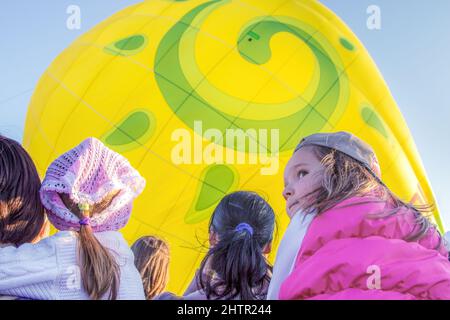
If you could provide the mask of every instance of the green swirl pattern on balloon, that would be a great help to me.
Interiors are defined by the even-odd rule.
[[[306,102],[301,93],[294,100],[282,103],[268,104],[249,103],[228,95],[215,87],[203,76],[202,86],[209,85],[207,93],[217,101],[214,105],[208,102],[208,98],[199,94],[188,79],[190,76],[181,63],[181,59],[188,59],[186,65],[196,65],[194,54],[194,46],[199,27],[192,28],[191,25],[199,26],[211,12],[228,1],[213,0],[198,6],[185,15],[169,30],[161,41],[157,50],[154,66],[156,81],[167,103],[180,120],[193,129],[194,120],[202,120],[205,129],[213,128],[218,129],[224,133],[226,129],[280,129],[280,151],[293,149],[301,136],[319,131],[326,125],[327,121],[339,106],[345,108],[349,83],[344,73],[340,73],[342,69],[340,62],[336,60],[337,55],[329,53],[332,48],[316,31],[311,31],[301,22],[288,17],[261,17],[253,21],[243,29],[237,41],[237,49],[242,58],[253,64],[260,65],[270,60],[271,55],[270,40],[277,33],[288,32],[307,45],[316,58],[318,66],[315,76],[318,80],[315,88],[307,88],[310,90],[315,89],[311,98]],[[264,110],[271,108],[279,108],[279,110],[294,109],[294,112],[288,115],[268,120],[249,119],[226,113],[227,107],[232,105]],[[180,42],[186,38],[191,45],[189,52],[180,53]],[[200,73],[199,69],[190,67],[190,72]]]

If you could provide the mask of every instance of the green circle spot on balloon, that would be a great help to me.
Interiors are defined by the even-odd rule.
[[[344,38],[340,38],[340,42],[342,46],[346,49],[350,51],[354,51],[355,47],[350,41]]]
[[[366,124],[374,129],[387,139],[388,139],[388,132],[383,122],[383,121],[373,109],[369,106],[365,105],[366,106],[362,106],[361,112],[361,116]]]
[[[144,49],[147,43],[147,36],[138,34],[121,39],[110,44],[104,48],[104,51],[109,54],[115,55],[126,56],[134,55],[138,53]]]
[[[146,110],[138,110],[140,111],[135,111],[128,115],[122,120],[111,130],[104,135],[103,141],[113,149],[120,152],[132,150],[146,143],[153,134],[156,127],[156,121],[154,115],[150,112]]]
[[[185,217],[185,222],[188,224],[198,223],[208,218],[213,210],[213,206],[217,204],[223,197],[226,194],[232,190],[237,186],[238,178],[238,174],[230,166],[220,164],[216,165],[211,165],[204,170],[201,176],[202,183],[200,184],[192,206]]]
[[[228,190],[233,183],[234,179],[234,175],[232,171],[228,166],[222,165],[215,165],[208,168],[204,177],[204,182],[205,182],[202,186],[195,208],[198,212],[211,206],[217,202]]]

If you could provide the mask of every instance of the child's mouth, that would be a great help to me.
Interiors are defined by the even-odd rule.
[[[298,201],[294,201],[290,206],[289,204],[288,210],[291,211],[292,211],[292,208],[296,206],[299,202]]]

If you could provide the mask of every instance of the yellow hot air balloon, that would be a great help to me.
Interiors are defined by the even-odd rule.
[[[254,190],[263,194],[276,211],[280,234],[288,223],[281,194],[283,187],[283,169],[295,146],[302,137],[311,133],[344,130],[354,133],[371,144],[377,153],[385,182],[397,194],[408,201],[434,203],[433,194],[411,135],[380,73],[362,44],[340,19],[317,1],[303,0],[195,0],[183,1],[153,0],[140,3],[120,11],[80,37],[57,57],[40,79],[29,106],[24,135],[24,144],[34,159],[41,174],[56,157],[89,136],[99,137],[105,144],[123,154],[148,180],[147,188],[136,202],[131,220],[123,232],[130,243],[142,235],[153,234],[165,238],[171,246],[171,263],[169,289],[180,294],[190,281],[204,253],[198,240],[207,240],[208,220],[213,209],[224,194],[239,189]],[[240,144],[228,144],[234,130],[248,138]],[[442,231],[442,225],[436,208],[434,219]]]

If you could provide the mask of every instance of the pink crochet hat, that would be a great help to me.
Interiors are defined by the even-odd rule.
[[[75,203],[92,205],[99,202],[112,191],[119,191],[118,195],[114,197],[110,205],[104,211],[90,217],[90,224],[94,232],[113,230],[118,230],[125,226],[131,214],[132,202],[143,190],[145,186],[145,179],[132,167],[127,159],[106,147],[97,138],[88,138],[79,145],[60,156],[48,168],[40,190],[41,201],[48,211],[49,220],[57,229],[78,231],[80,227],[80,219],[66,208],[58,193],[68,194]]]

